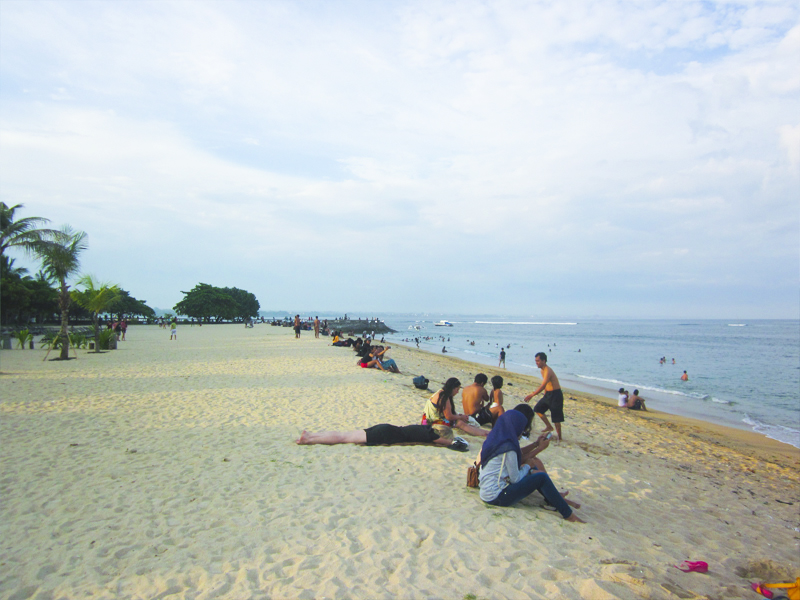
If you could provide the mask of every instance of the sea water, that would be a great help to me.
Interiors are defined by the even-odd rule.
[[[542,319],[522,317],[392,314],[385,319],[387,325],[399,331],[386,339],[413,345],[418,337],[420,349],[440,353],[443,347],[453,356],[487,365],[487,375],[502,374],[498,366],[500,348],[505,347],[507,371],[538,375],[533,355],[541,350],[548,355],[548,361],[564,387],[615,398],[620,387],[628,390],[639,389],[649,408],[758,432],[769,437],[800,448],[800,321],[792,320],[618,320]],[[443,318],[452,323],[452,327],[434,326]],[[679,379],[685,369],[689,381]]]

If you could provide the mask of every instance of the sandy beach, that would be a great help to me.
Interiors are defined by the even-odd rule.
[[[564,440],[540,455],[557,486],[580,504],[585,525],[568,523],[531,498],[512,508],[488,508],[466,484],[466,470],[479,452],[481,438],[467,437],[472,449],[464,454],[437,447],[298,446],[294,442],[302,430],[352,430],[380,423],[417,424],[429,394],[412,387],[412,375],[425,374],[434,392],[448,376],[469,384],[477,371],[506,376],[506,407],[511,408],[536,386],[537,379],[401,347],[390,350],[403,376],[358,368],[354,354],[306,331],[298,341],[289,327],[179,326],[177,342],[156,326],[131,327],[119,350],[95,355],[79,350],[77,361],[43,362],[44,350],[0,350],[0,597],[12,600],[74,598],[300,598],[585,599],[760,598],[748,587],[751,580],[786,581],[800,575],[800,451],[757,435],[663,414],[619,412],[610,400],[566,391]],[[685,560],[706,560],[709,573],[683,573],[673,566]]]

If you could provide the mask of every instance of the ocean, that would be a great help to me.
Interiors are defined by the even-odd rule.
[[[545,320],[527,317],[390,314],[385,317],[386,324],[399,332],[386,339],[413,345],[414,337],[420,337],[420,349],[439,353],[444,346],[450,355],[486,365],[487,376],[503,372],[497,368],[500,347],[506,347],[506,366],[508,371],[538,375],[534,360],[535,353],[542,351],[548,355],[548,363],[558,376],[563,387],[597,394],[616,399],[618,388],[639,389],[649,408],[742,429],[748,429],[800,448],[800,320],[659,320],[559,319]],[[435,326],[435,322],[447,319],[453,327]],[[679,379],[685,369],[689,377],[688,382]]]

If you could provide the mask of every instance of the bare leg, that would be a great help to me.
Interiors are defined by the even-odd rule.
[[[461,421],[457,421],[456,427],[467,434],[479,437],[487,437],[489,434],[489,432],[480,428],[469,425]]]
[[[494,424],[497,420],[505,411],[503,407],[501,406],[496,406],[489,409],[493,419],[492,423],[494,426]]]
[[[554,423],[557,434],[558,440],[562,442],[561,424],[562,423]]]
[[[339,432],[335,431],[312,433],[304,430],[296,441],[297,444],[304,445],[314,445],[318,444],[329,445],[345,444],[349,443],[358,444],[366,444],[366,434],[365,430],[359,430],[344,432]]]
[[[544,413],[536,413],[541,419],[545,425],[545,429],[541,431],[543,432],[542,433],[553,431],[553,427]]]

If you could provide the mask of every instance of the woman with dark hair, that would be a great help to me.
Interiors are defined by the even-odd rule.
[[[558,492],[546,471],[532,469],[533,457],[549,445],[549,440],[546,435],[539,438],[535,451],[529,447],[523,452],[519,445],[519,437],[530,430],[534,414],[533,409],[528,404],[521,404],[500,416],[483,445],[480,455],[480,470],[479,477],[480,497],[485,503],[497,506],[510,506],[538,490],[544,497],[567,521],[582,522],[569,506],[580,508],[579,504],[567,500]]]
[[[475,436],[486,437],[488,432],[480,428],[469,425],[468,416],[456,413],[453,399],[460,391],[461,383],[457,378],[451,377],[445,383],[442,389],[435,393],[426,403],[423,418],[423,424],[431,425],[440,436],[446,439],[453,439],[452,428],[456,427],[462,431]]]
[[[491,377],[491,382],[493,389],[490,395],[491,404],[489,406],[489,410],[493,417],[493,424],[505,411],[503,404],[503,394],[502,389],[504,381],[500,375]]]

